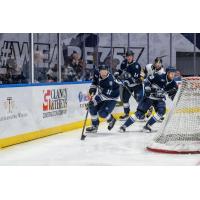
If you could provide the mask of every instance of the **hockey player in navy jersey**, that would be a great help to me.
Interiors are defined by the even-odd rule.
[[[139,63],[135,61],[134,60],[134,53],[130,50],[126,52],[126,58],[121,64],[120,68],[117,72],[113,73],[117,80],[119,77],[123,77],[122,78],[123,83],[127,88],[123,88],[122,96],[122,100],[124,109],[124,115],[119,117],[121,118],[119,119],[127,119],[129,116],[130,109],[129,100],[131,96],[131,93],[134,93],[134,97],[137,102],[138,102],[142,99],[143,95],[143,89],[141,77],[141,67]]]
[[[160,75],[164,73],[165,73],[165,72],[162,62],[162,57],[156,57],[153,64],[148,64],[145,66],[144,73],[144,78],[148,78],[150,76],[155,76],[153,75],[158,74]],[[145,116],[145,120],[149,120],[148,119],[152,114],[153,110],[153,106],[151,106],[147,112]],[[161,123],[164,119],[164,118],[163,116],[160,121]]]
[[[175,76],[176,68],[170,66],[166,68],[166,73],[164,74],[158,75],[160,74],[155,74],[155,76],[149,76],[145,81],[145,94],[143,100],[140,102],[134,115],[128,118],[126,122],[120,128],[120,132],[125,132],[127,127],[128,127],[136,121],[136,119],[142,119],[149,108],[152,106],[154,107],[156,113],[149,119],[143,129],[146,132],[151,132],[151,128],[153,124],[154,124],[165,114],[166,110],[166,103],[165,105],[166,94],[168,94],[169,98],[173,99],[178,89],[178,87],[175,81],[173,80]]]
[[[92,126],[87,128],[86,127],[86,132],[90,132],[95,133],[98,131],[99,121],[99,116],[106,119],[108,123],[108,130],[110,130],[114,127],[116,120],[111,113],[115,107],[117,102],[119,99],[119,85],[114,77],[109,72],[108,66],[104,65],[100,65],[98,70],[95,70],[93,80],[90,88],[89,91],[90,100],[88,104],[89,113],[90,113],[92,121]]]

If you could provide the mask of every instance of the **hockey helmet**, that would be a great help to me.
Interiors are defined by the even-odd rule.
[[[134,52],[132,50],[128,50],[126,53],[126,57],[129,56],[134,56]]]
[[[166,69],[166,73],[171,72],[176,72],[176,67],[172,66],[168,66]]]
[[[162,64],[162,59],[160,57],[156,57],[154,61],[154,63],[158,63]]]
[[[109,67],[106,65],[99,65],[99,71],[102,70],[109,70]]]

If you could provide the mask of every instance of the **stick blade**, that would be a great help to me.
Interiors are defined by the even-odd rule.
[[[86,140],[84,139],[88,136],[83,134],[81,136],[81,140]]]

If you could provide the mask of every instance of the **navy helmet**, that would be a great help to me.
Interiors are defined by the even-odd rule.
[[[102,70],[109,70],[109,67],[108,66],[103,64],[104,65],[99,65],[99,71]]]
[[[126,53],[126,57],[129,56],[134,56],[134,52],[132,50],[128,50]]]
[[[172,66],[168,66],[166,69],[166,73],[171,72],[176,72],[176,67]]]

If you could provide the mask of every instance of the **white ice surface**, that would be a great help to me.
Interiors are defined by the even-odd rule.
[[[81,130],[79,130],[63,133],[17,145],[6,148],[0,150],[0,165],[10,165],[14,166],[19,165],[143,165],[153,165],[151,166],[160,165],[176,165],[180,166],[185,165],[200,165],[200,155],[174,155],[153,153],[148,151],[145,149],[148,143],[151,142],[152,138],[156,133],[145,133],[141,132],[144,123],[138,122],[131,126],[126,133],[119,133],[118,130],[122,122],[118,121],[114,129],[110,132],[107,131],[107,123],[100,124],[100,129],[98,134],[89,134],[85,141],[81,141],[80,138]],[[154,127],[154,131],[159,128],[159,124]]]

